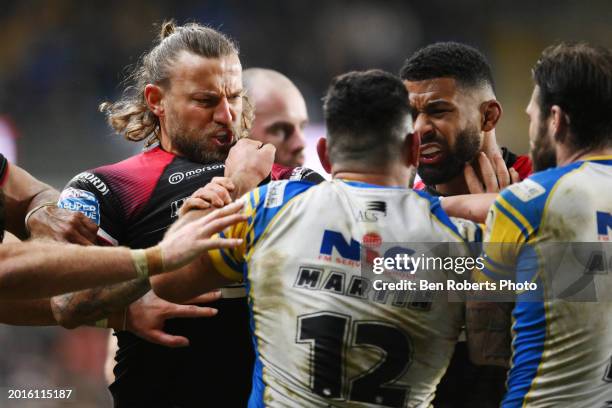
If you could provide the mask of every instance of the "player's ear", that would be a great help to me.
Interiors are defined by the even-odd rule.
[[[493,100],[486,101],[481,104],[480,107],[482,122],[481,131],[488,132],[493,130],[501,117],[503,111],[501,105],[497,100],[493,99]]]
[[[420,135],[416,132],[408,134],[404,140],[403,147],[403,153],[404,164],[408,167],[413,166],[418,167],[419,160],[420,154]]]
[[[549,126],[551,133],[556,141],[563,143],[567,134],[569,130],[570,120],[569,116],[567,115],[561,107],[557,105],[553,105],[550,110],[550,119]]]
[[[318,156],[319,156],[320,162],[324,170],[329,174],[331,174],[331,164],[328,153],[327,148],[327,143],[326,138],[320,138],[317,143],[316,147]]]
[[[150,84],[146,84],[144,91],[144,97],[148,107],[155,115],[159,117],[164,115],[164,108],[162,102],[163,94],[163,90],[158,85]]]

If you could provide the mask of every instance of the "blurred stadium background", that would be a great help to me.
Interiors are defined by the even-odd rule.
[[[397,73],[404,59],[418,47],[438,40],[456,40],[475,45],[490,58],[497,84],[497,97],[503,103],[504,113],[497,131],[499,141],[519,154],[527,151],[527,119],[523,112],[531,91],[530,69],[542,48],[556,40],[583,40],[612,47],[612,4],[609,0],[575,1],[567,0],[545,1],[429,0],[425,2],[409,1],[333,1],[279,0],[252,2],[235,0],[181,1],[147,1],[3,0],[0,13],[3,40],[0,44],[0,151],[41,179],[60,189],[74,175],[85,169],[123,159],[141,147],[111,133],[97,107],[100,102],[118,97],[127,66],[135,63],[157,34],[156,23],[172,17],[179,22],[196,21],[221,29],[239,42],[243,67],[269,67],[283,72],[297,84],[306,98],[312,125],[309,135],[310,141],[324,134],[320,101],[331,77],[346,71],[376,67]],[[17,328],[0,325],[0,388],[75,388],[73,403],[10,402],[0,395],[0,407],[59,406],[97,407],[110,405],[102,373],[106,342],[105,332],[95,329],[76,330]],[[316,159],[309,150],[309,161],[315,168]]]

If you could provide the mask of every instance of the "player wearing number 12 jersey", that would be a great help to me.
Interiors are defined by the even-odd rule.
[[[252,330],[256,352],[250,407],[343,406],[428,407],[434,396],[435,388],[446,368],[463,322],[463,302],[448,302],[443,292],[430,303],[398,302],[393,293],[374,290],[370,281],[360,273],[360,243],[365,235],[378,237],[384,242],[463,242],[462,231],[441,210],[438,198],[399,187],[408,183],[409,168],[418,161],[418,137],[411,134],[411,123],[407,92],[399,79],[380,70],[362,73],[350,73],[335,79],[326,98],[325,111],[329,138],[319,144],[322,163],[332,171],[335,180],[317,185],[305,182],[274,182],[253,191],[244,198],[248,221],[226,231],[221,235],[244,238],[244,245],[234,251],[211,251],[206,276],[196,267],[181,276],[205,287],[208,279],[244,280],[248,289]],[[361,216],[375,207],[376,214]]]

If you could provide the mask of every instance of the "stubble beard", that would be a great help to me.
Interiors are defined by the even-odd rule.
[[[446,150],[450,152],[443,162],[433,165],[427,165],[419,164],[418,173],[425,184],[432,187],[438,184],[442,184],[450,181],[459,175],[463,173],[465,163],[473,161],[480,150],[480,132],[476,129],[464,129],[457,137],[453,151],[451,151],[449,146],[445,139],[436,136],[435,140],[422,141],[422,143],[432,142],[436,142],[444,146]]]
[[[233,144],[218,145],[213,140],[213,136],[221,127],[213,124],[202,130],[197,130],[189,129],[179,126],[173,129],[169,129],[169,137],[172,144],[181,155],[193,162],[197,163],[206,164],[226,161],[230,149]],[[239,136],[239,129],[233,128],[234,141]]]
[[[546,122],[542,120],[538,128],[538,133],[533,143],[533,147],[530,153],[530,155],[533,165],[534,172],[537,172],[556,167],[557,166],[556,153],[553,143],[547,132]]]

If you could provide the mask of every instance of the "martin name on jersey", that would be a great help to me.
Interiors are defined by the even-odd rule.
[[[433,399],[436,385],[445,371],[463,322],[463,302],[449,302],[444,293],[436,294],[429,304],[401,302],[388,292],[372,290],[360,267],[360,245],[364,237],[377,235],[385,242],[463,242],[468,224],[478,228],[471,223],[455,223],[441,210],[439,199],[420,192],[348,181],[335,180],[315,185],[305,182],[275,182],[257,189],[245,196],[248,221],[224,231],[221,236],[244,238],[244,244],[237,249],[211,251],[212,262],[218,272],[235,281],[244,280],[247,286],[256,359],[249,407],[326,407],[330,405],[344,407],[428,407]]]

